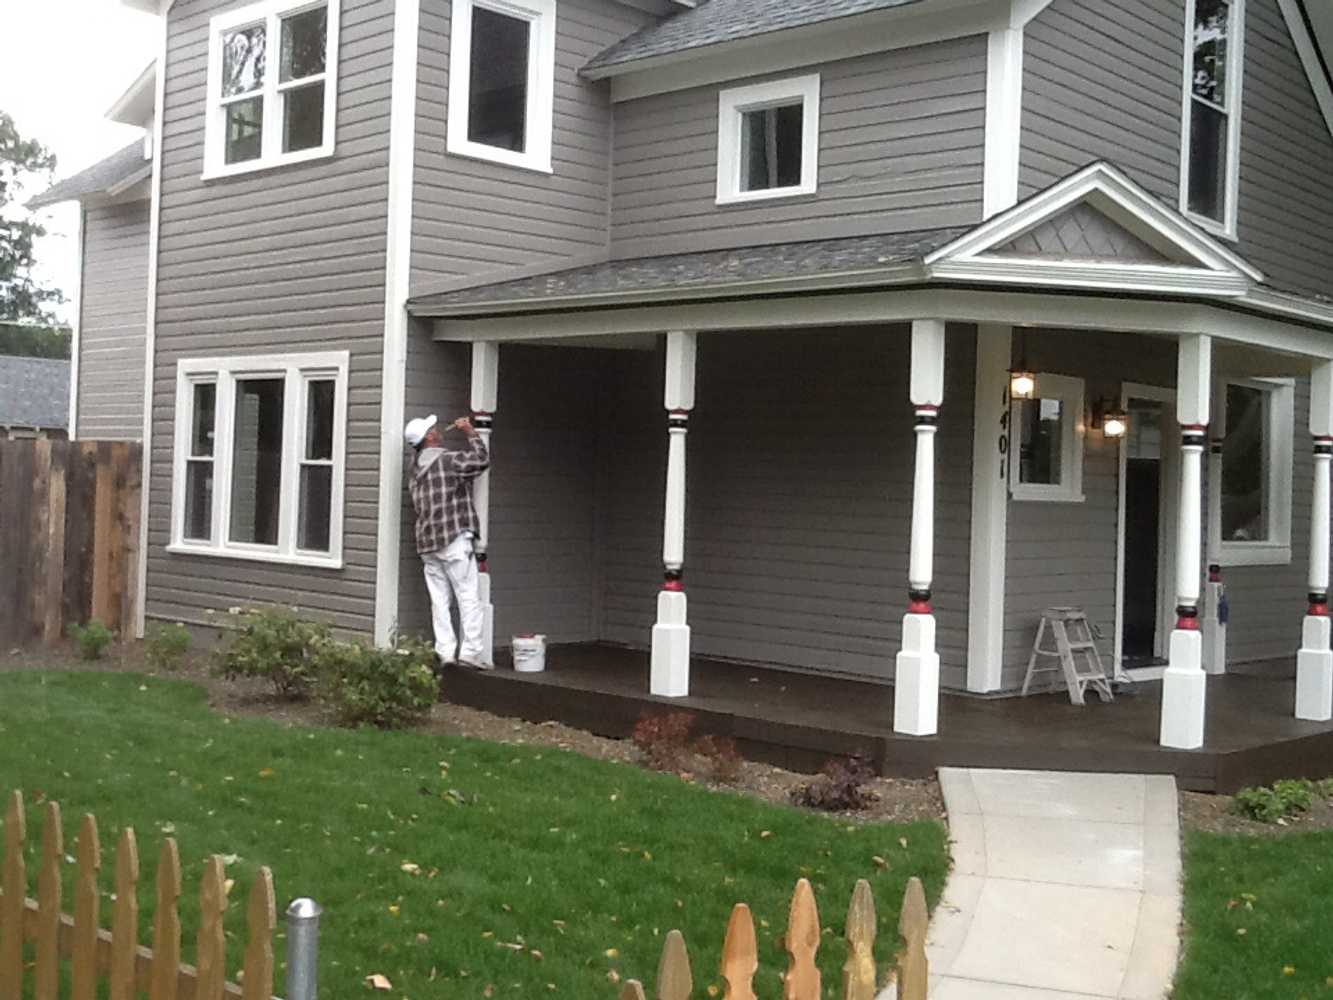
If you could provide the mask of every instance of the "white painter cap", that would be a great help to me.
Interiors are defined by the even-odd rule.
[[[414,448],[418,447],[427,434],[437,423],[437,415],[428,415],[430,416],[416,418],[407,423],[404,436],[408,444]]]

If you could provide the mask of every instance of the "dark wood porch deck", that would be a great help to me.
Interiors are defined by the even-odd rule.
[[[1161,683],[1138,683],[1135,694],[1105,705],[1093,699],[1084,709],[1070,704],[1065,693],[999,700],[945,694],[940,705],[939,736],[926,738],[903,737],[892,732],[893,689],[880,685],[697,657],[692,660],[692,696],[677,701],[648,695],[648,653],[607,645],[567,645],[548,648],[545,673],[516,674],[504,659],[494,672],[455,670],[445,675],[444,690],[447,700],[530,721],[556,720],[611,737],[627,737],[643,711],[685,710],[695,714],[697,731],[732,736],[744,754],[796,770],[815,771],[831,756],[862,752],[886,775],[922,778],[942,765],[1174,774],[1183,789],[1224,792],[1282,777],[1333,776],[1333,725],[1293,719],[1294,664],[1279,664],[1209,679],[1206,747],[1198,751],[1165,750],[1157,744]]]

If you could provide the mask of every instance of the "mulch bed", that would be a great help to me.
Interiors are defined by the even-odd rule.
[[[177,670],[164,673],[152,670],[144,661],[138,644],[123,644],[110,648],[102,660],[79,660],[70,646],[51,649],[13,650],[0,654],[0,672],[19,670],[62,670],[138,672],[189,680],[205,687],[212,707],[225,714],[266,718],[290,726],[332,726],[331,719],[319,704],[278,699],[265,685],[248,681],[230,681],[211,674],[204,656],[193,657]],[[638,764],[641,756],[631,741],[605,738],[555,722],[531,723],[441,701],[421,728],[447,735],[502,743],[552,746],[595,759]],[[945,820],[944,802],[937,781],[877,777],[866,784],[878,800],[864,811],[841,814],[841,818],[855,822]],[[725,792],[747,794],[772,803],[788,804],[792,790],[810,781],[810,776],[747,760],[734,783],[724,786],[711,784],[703,775],[684,773],[682,779]]]
[[[1183,828],[1190,830],[1227,835],[1280,836],[1292,833],[1326,830],[1333,830],[1333,801],[1316,799],[1310,810],[1274,823],[1261,823],[1236,813],[1233,808],[1231,796],[1184,792],[1181,796],[1181,815]]]

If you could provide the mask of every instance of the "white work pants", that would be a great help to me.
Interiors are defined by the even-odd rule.
[[[471,535],[463,534],[443,550],[421,554],[426,582],[431,600],[436,655],[444,662],[451,662],[456,658],[476,662],[481,660],[483,653],[483,612],[479,596],[478,570]],[[451,605],[455,599],[458,606],[462,643],[459,649],[451,618]]]

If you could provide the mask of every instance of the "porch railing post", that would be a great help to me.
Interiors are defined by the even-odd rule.
[[[1210,674],[1224,674],[1226,670],[1227,616],[1225,610],[1225,590],[1219,558],[1220,546],[1220,531],[1214,531],[1211,526],[1208,531],[1207,580],[1205,595],[1203,625],[1203,669]],[[1210,439],[1207,472],[1207,493],[1209,506],[1220,504],[1222,489],[1222,462],[1224,441],[1219,435]],[[1210,518],[1211,523],[1220,524],[1220,519]]]
[[[474,424],[489,452],[492,447],[493,418],[497,407],[499,344],[492,342],[474,342],[472,355],[471,406]],[[483,615],[483,660],[487,663],[494,663],[494,616],[488,560],[489,540],[489,493],[490,471],[486,470],[475,482],[473,497],[481,535],[476,544],[476,555],[478,562],[478,586]]]
[[[686,493],[686,440],[689,416],[694,406],[695,385],[696,333],[688,331],[672,331],[667,334],[664,401],[668,416],[669,444],[663,534],[664,583],[658,596],[656,623],[652,631],[650,693],[662,697],[686,697],[689,693],[690,628],[687,622],[687,601],[684,586],[684,560]]]
[[[1199,620],[1202,526],[1202,460],[1210,413],[1211,369],[1211,338],[1200,333],[1182,336],[1178,346],[1178,419],[1181,429],[1181,465],[1176,568],[1177,622],[1169,642],[1169,664],[1164,674],[1160,729],[1160,745],[1180,749],[1197,749],[1203,745],[1206,707],[1206,680]]]
[[[894,732],[917,736],[932,735],[938,730],[939,657],[935,649],[936,628],[931,603],[933,568],[935,468],[935,438],[939,408],[942,404],[944,376],[945,326],[942,320],[915,320],[912,328],[910,394],[915,413],[916,457],[915,462],[908,579],[909,585],[909,611],[904,617],[901,649],[896,658],[894,713]]]
[[[1333,652],[1330,647],[1329,589],[1330,563],[1330,463],[1333,459],[1333,362],[1322,362],[1311,374],[1310,429],[1313,440],[1313,474],[1309,566],[1309,608],[1303,624],[1301,647],[1298,652],[1295,717],[1306,720],[1327,721],[1333,718]]]

